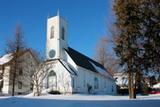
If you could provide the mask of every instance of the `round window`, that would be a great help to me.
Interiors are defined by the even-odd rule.
[[[49,51],[49,57],[52,58],[55,56],[55,49],[54,51],[53,49]]]

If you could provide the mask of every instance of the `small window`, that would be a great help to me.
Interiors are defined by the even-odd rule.
[[[87,86],[86,85],[86,78],[84,74],[84,76],[83,87]]]
[[[107,86],[106,80],[104,80],[104,88],[108,87]]]
[[[98,84],[99,86],[98,82],[98,78],[95,77],[94,80],[94,88],[97,89],[98,89]]]
[[[112,90],[110,91],[114,92],[114,88],[112,84]]]
[[[19,70],[19,75],[23,75],[23,71],[21,67]]]
[[[50,39],[54,38],[54,26],[52,26],[51,29],[50,35]]]
[[[22,82],[19,81],[18,84],[18,89],[22,89]]]
[[[65,30],[63,26],[61,34],[62,36],[62,40],[66,39],[65,38]]]
[[[75,88],[75,82],[73,77],[72,80],[72,87]]]

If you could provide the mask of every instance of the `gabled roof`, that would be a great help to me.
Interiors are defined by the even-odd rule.
[[[13,61],[14,59],[14,54],[12,53],[8,53],[10,54],[6,54],[1,57],[0,58],[0,66],[7,64]],[[32,55],[36,62],[38,63],[38,61],[33,54],[30,49],[25,49],[27,50],[23,50],[18,53],[18,57],[19,57],[23,55],[28,52]]]
[[[62,60],[58,59],[59,61],[62,65],[69,73],[73,75],[77,75],[77,74],[68,63]]]
[[[68,50],[67,48],[66,51],[70,56],[75,63],[79,66],[94,72],[97,73],[101,72],[97,69],[98,68],[99,68],[107,73],[106,69],[103,67],[104,66],[99,63],[86,56],[75,50],[69,47],[68,46]],[[95,66],[93,65],[96,65],[98,67],[97,68]]]
[[[55,61],[59,61],[62,66],[72,75],[76,75],[77,77],[77,74],[68,63],[60,59],[49,59],[51,60],[46,60],[44,63]]]

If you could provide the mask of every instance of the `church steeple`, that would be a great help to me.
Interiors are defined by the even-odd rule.
[[[57,16],[48,18],[47,23],[47,34],[46,49],[46,59],[57,59],[64,58],[64,49],[67,49],[68,48],[67,41],[67,23],[61,16],[60,18],[59,8],[57,11]]]

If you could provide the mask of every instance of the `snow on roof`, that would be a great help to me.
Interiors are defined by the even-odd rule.
[[[7,54],[5,55],[0,58],[0,65],[2,65],[9,62],[10,60],[11,62],[12,57],[13,59],[12,53]]]
[[[68,50],[67,48],[66,51],[71,58],[75,63],[77,65],[84,68],[93,72],[98,73],[98,71],[96,71],[96,70],[90,62],[94,63],[95,65],[101,67],[103,69],[104,69],[103,65],[102,65],[99,63],[90,58],[79,52],[69,47],[68,46]]]
[[[110,78],[112,78],[110,74],[103,69],[96,65],[90,61],[90,62],[95,69],[101,74]]]

